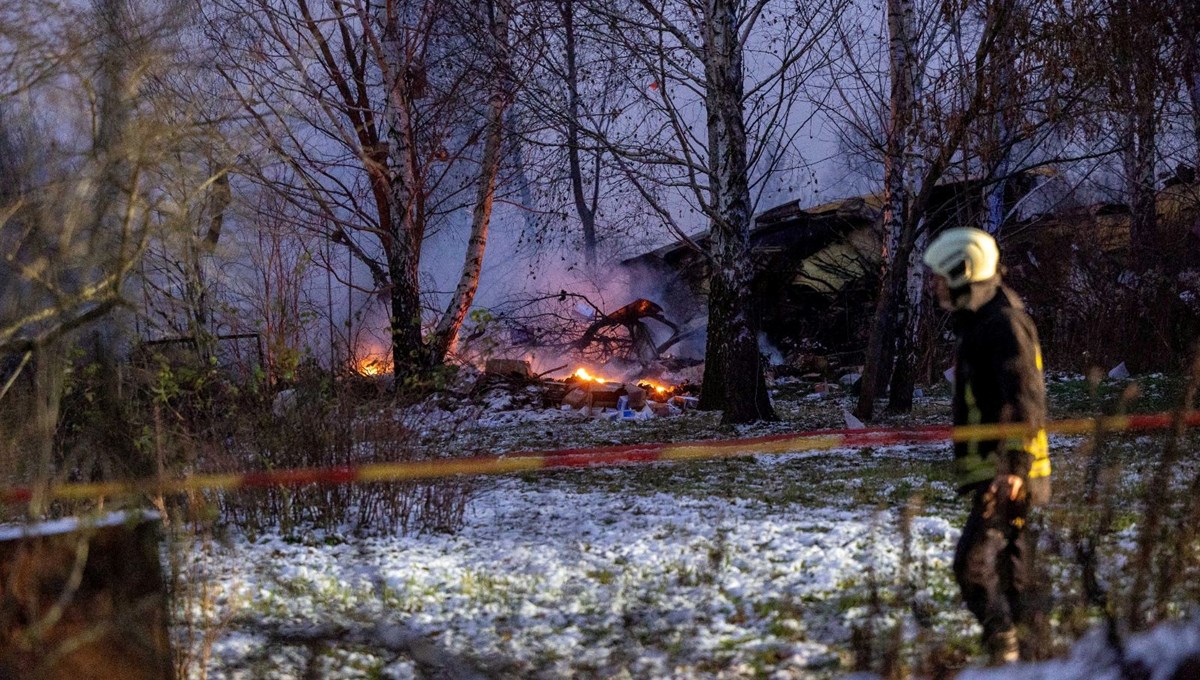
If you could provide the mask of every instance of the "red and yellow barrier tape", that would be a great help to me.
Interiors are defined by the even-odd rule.
[[[464,476],[496,475],[541,470],[632,465],[664,461],[706,460],[762,454],[768,455],[839,448],[947,441],[989,440],[1033,434],[1031,428],[1022,424],[1001,425],[939,426],[821,430],[740,439],[624,445],[539,452],[519,452],[501,456],[378,463],[328,468],[289,469],[243,473],[191,475],[185,478],[58,484],[46,488],[43,499],[79,500],[144,493],[169,495],[187,491],[244,489],[315,484],[329,485],[427,480]],[[1082,435],[1099,431],[1128,432],[1168,429],[1177,424],[1188,427],[1200,426],[1200,412],[1186,415],[1164,413],[1065,420],[1048,423],[1043,429],[1052,434]],[[25,488],[0,489],[0,502],[11,504],[29,502],[33,496],[33,489]]]

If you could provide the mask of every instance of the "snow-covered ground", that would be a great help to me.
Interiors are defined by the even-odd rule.
[[[851,625],[867,616],[865,593],[873,579],[886,592],[897,587],[902,544],[895,511],[819,509],[798,505],[782,508],[747,499],[699,498],[663,493],[633,495],[503,479],[490,482],[471,505],[465,526],[458,534],[364,538],[316,536],[301,544],[270,535],[253,542],[238,539],[199,556],[219,618],[231,622],[214,646],[211,670],[222,673],[255,667],[254,653],[270,641],[255,629],[336,622],[349,629],[388,621],[420,632],[448,653],[472,657],[482,668],[513,677],[752,677],[765,672],[774,677],[796,677],[842,666]],[[958,532],[945,517],[919,516],[913,520],[913,562],[925,600],[946,603],[954,599],[948,566]],[[386,667],[394,677],[405,677],[408,665],[366,655],[327,677],[370,677],[371,668]],[[284,652],[268,660],[275,670],[264,677],[294,677]],[[968,626],[968,617],[950,605],[937,615]]]
[[[805,452],[712,462],[552,473],[480,480],[460,531],[399,536],[270,532],[250,538],[231,530],[216,541],[181,541],[172,553],[182,559],[176,632],[191,677],[220,678],[845,678],[863,652],[878,652],[900,630],[900,651],[914,664],[931,648],[942,649],[949,669],[979,664],[976,624],[961,604],[949,567],[965,509],[951,489],[945,444]],[[723,436],[711,414],[692,413],[648,423],[611,423],[548,410],[500,417],[454,414],[431,424],[430,447],[467,453],[643,441],[688,440]],[[980,680],[1120,677],[1115,658],[1101,636],[1078,641],[1067,659],[994,671],[975,667],[958,676]],[[1200,650],[1200,627],[1165,627],[1129,640],[1126,660],[1154,670],[1147,678],[1167,680],[1181,658]],[[785,422],[745,435],[839,425],[845,399],[784,402]],[[1054,438],[1056,489],[1078,486],[1091,455],[1081,439]],[[1136,484],[1157,443],[1132,441],[1126,478]],[[905,422],[944,422],[947,395],[919,400],[918,413]],[[1056,596],[1076,587],[1070,564],[1059,562],[1054,573]],[[1122,555],[1101,564],[1101,581],[1121,579]],[[1128,545],[1137,531],[1133,522],[1118,526],[1113,540]],[[1062,400],[1086,401],[1086,393],[1070,380]],[[1056,628],[1056,643],[1069,642],[1078,633]]]
[[[1076,644],[1067,658],[1000,669],[974,669],[958,676],[960,680],[1126,680],[1130,678],[1144,678],[1148,680],[1200,680],[1200,623],[1199,622],[1163,624],[1148,632],[1132,636],[1122,642],[1124,649],[1124,659],[1119,659],[1106,639],[1104,631],[1098,628]]]

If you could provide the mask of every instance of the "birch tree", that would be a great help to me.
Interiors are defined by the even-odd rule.
[[[568,177],[572,202],[581,227],[585,263],[590,268],[595,267],[597,254],[597,217],[599,196],[602,179],[600,168],[602,153],[594,149],[591,154],[594,165],[589,178],[585,177],[584,162],[586,152],[581,139],[581,132],[584,104],[581,90],[580,57],[580,32],[576,25],[577,0],[558,0],[557,5],[564,58],[557,74],[565,88],[566,104],[564,114],[564,147],[568,164]]]
[[[918,67],[916,60],[917,37],[915,4],[913,0],[888,0],[886,7],[888,33],[889,117],[884,136],[884,184],[882,217],[885,248],[881,261],[884,266],[881,275],[882,285],[876,302],[867,349],[857,413],[860,418],[870,419],[881,375],[886,372],[891,348],[887,346],[897,334],[896,329],[905,327],[906,314],[897,309],[900,298],[900,264],[908,262],[915,240],[908,217],[909,200],[905,178],[906,151],[909,147],[918,85],[915,81]]]
[[[1191,117],[1194,154],[1191,160],[1193,168],[1200,170],[1200,3],[1195,0],[1186,0],[1177,5],[1178,10],[1173,19],[1179,65],[1183,88]]]
[[[638,0],[625,5],[589,5],[592,12],[603,19],[611,40],[617,42],[637,67],[630,75],[629,91],[637,95],[619,109],[627,133],[619,139],[592,128],[585,136],[611,152],[624,177],[650,205],[670,232],[704,254],[709,273],[707,338],[701,407],[724,410],[724,421],[738,423],[775,417],[766,390],[763,362],[758,347],[758,316],[751,287],[755,278],[749,240],[752,217],[766,181],[787,155],[767,153],[772,148],[798,151],[796,140],[807,120],[797,107],[808,80],[824,61],[819,46],[842,5],[835,1],[794,6],[737,0],[681,0],[666,3]],[[709,224],[702,244],[692,238],[684,218],[688,214],[701,215]]]
[[[306,1],[255,0],[250,4],[225,3],[207,15],[211,38],[226,59],[218,66],[262,146],[262,152],[240,170],[308,212],[324,227],[323,237],[346,249],[371,274],[372,291],[387,299],[394,371],[398,380],[416,376],[446,359],[477,288],[492,212],[503,134],[502,119],[512,98],[508,38],[513,6],[505,0],[457,4],[449,0],[391,0],[374,6],[357,0],[339,0],[317,7]],[[421,249],[431,231],[445,225],[448,215],[471,208],[471,227],[458,286],[427,339],[421,283]]]
[[[1136,267],[1147,268],[1153,263],[1152,250],[1157,239],[1156,188],[1157,145],[1162,119],[1162,108],[1168,83],[1176,82],[1168,55],[1170,29],[1169,20],[1177,9],[1174,3],[1163,0],[1100,0],[1081,23],[1099,40],[1089,42],[1093,51],[1097,44],[1111,59],[1091,61],[1080,66],[1086,69],[1094,69],[1107,95],[1103,100],[1111,107],[1108,114],[1116,131],[1131,213],[1131,242]]]
[[[521,95],[515,103],[515,118],[525,123],[518,133],[522,149],[529,151],[529,165],[537,176],[538,207],[527,201],[527,212],[537,224],[537,243],[550,242],[555,233],[544,220],[532,216],[555,216],[563,221],[566,246],[580,249],[587,276],[600,281],[606,273],[600,259],[618,253],[620,245],[611,237],[628,233],[630,206],[620,195],[619,173],[607,149],[593,138],[617,139],[620,120],[619,112],[628,98],[628,80],[631,61],[618,43],[614,41],[603,18],[591,10],[590,0],[555,0],[531,20],[530,37],[537,46],[538,62],[521,87]],[[607,238],[608,247],[602,255],[601,247]]]
[[[867,420],[873,416],[876,397],[890,384],[889,409],[901,411],[911,409],[914,364],[923,304],[922,277],[917,258],[928,232],[934,188],[949,180],[989,187],[987,205],[1004,198],[995,185],[1016,173],[1053,160],[1041,151],[1041,143],[1054,136],[1063,110],[1078,105],[1079,94],[1060,77],[1047,78],[1048,65],[1055,57],[1052,47],[1029,48],[1054,34],[1049,20],[1033,21],[1017,0],[992,0],[962,7],[911,0],[889,0],[884,10],[889,37],[884,66],[877,66],[870,52],[859,48],[859,28],[841,29],[842,59],[836,63],[834,79],[838,105],[830,114],[865,144],[861,151],[883,165],[883,243],[879,292],[870,330],[856,415]],[[995,218],[990,210],[958,215],[958,222],[984,227]],[[997,120],[1003,120],[1004,134],[996,134]]]
[[[485,23],[492,68],[489,74],[490,96],[483,132],[484,143],[472,216],[471,229],[461,276],[448,307],[441,317],[429,342],[429,360],[431,364],[440,363],[453,346],[478,288],[496,191],[496,182],[501,162],[501,147],[504,137],[505,114],[512,101],[514,84],[510,72],[511,58],[509,54],[509,26],[512,10],[509,0],[491,0],[483,5],[486,10]]]

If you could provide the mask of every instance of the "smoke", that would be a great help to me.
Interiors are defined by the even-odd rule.
[[[765,332],[758,333],[758,340],[759,352],[767,357],[770,366],[779,366],[784,364],[785,360],[781,351],[773,344],[769,340]]]

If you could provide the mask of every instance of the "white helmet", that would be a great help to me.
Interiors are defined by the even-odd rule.
[[[923,262],[935,273],[945,278],[949,287],[953,289],[992,278],[996,274],[999,260],[999,251],[995,238],[983,230],[967,227],[946,229],[936,237],[923,254]]]

